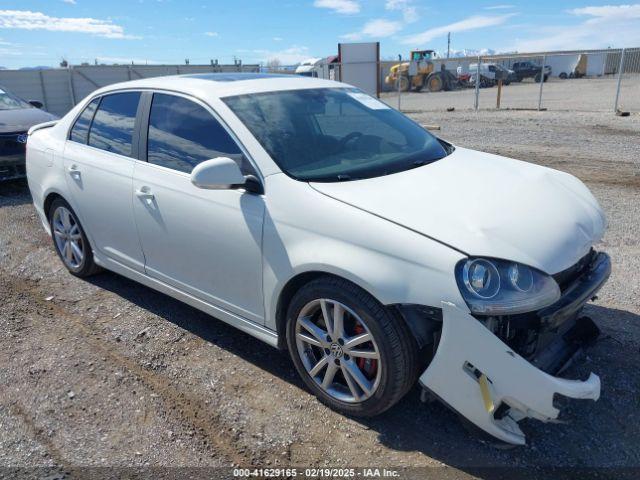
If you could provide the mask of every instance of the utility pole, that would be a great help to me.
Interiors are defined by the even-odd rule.
[[[451,32],[448,32],[447,41],[447,59],[451,58],[450,57],[450,48]]]

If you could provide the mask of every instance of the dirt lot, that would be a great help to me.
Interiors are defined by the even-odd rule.
[[[530,112],[465,112],[414,114],[420,122],[442,125],[441,136],[459,145],[499,153],[569,171],[587,183],[608,213],[610,228],[601,246],[613,257],[614,272],[596,304],[588,306],[587,312],[603,329],[602,339],[565,375],[584,379],[591,370],[602,376],[603,388],[601,400],[570,403],[566,424],[525,423],[529,446],[503,450],[468,432],[452,413],[437,403],[422,405],[417,387],[400,404],[378,418],[364,421],[346,418],[322,406],[302,387],[287,356],[177,301],[111,273],[104,273],[83,282],[64,271],[37,219],[24,183],[0,185],[0,466],[23,468],[18,473],[0,469],[0,477],[27,475],[42,479],[43,472],[29,467],[48,467],[71,478],[89,478],[104,470],[86,470],[91,467],[148,467],[285,466],[432,467],[408,472],[418,478],[429,476],[452,478],[494,478],[505,472],[500,467],[515,466],[537,477],[549,467],[640,467],[640,375],[637,366],[640,343],[640,117],[621,118],[596,113]],[[189,471],[189,478],[217,478],[211,470]],[[187,470],[156,470],[154,479]]]

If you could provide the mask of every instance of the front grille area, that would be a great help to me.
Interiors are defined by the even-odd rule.
[[[26,134],[26,132],[14,132],[10,133],[0,133],[0,157],[20,155],[24,155],[25,151],[25,143],[18,142],[18,137],[23,134]]]
[[[491,317],[479,317],[485,326],[516,352],[530,361],[537,356],[560,338],[564,339],[575,326],[583,306],[607,280],[610,273],[610,259],[605,253],[596,253],[593,249],[571,267],[553,276],[558,283],[562,293],[561,298],[555,303],[538,311],[514,315]],[[579,343],[572,340],[566,340],[566,345]]]

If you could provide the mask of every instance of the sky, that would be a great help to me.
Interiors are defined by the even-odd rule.
[[[283,65],[295,64],[305,59],[337,54],[337,43],[380,41],[382,59],[395,59],[399,53],[406,57],[412,48],[428,48],[447,53],[447,33],[451,31],[451,47],[454,51],[491,49],[499,52],[640,47],[640,4],[590,0],[574,1],[541,0],[518,2],[506,0],[482,1],[362,0],[237,0],[229,1],[181,0],[0,0],[0,66],[11,68],[30,66],[57,66],[64,57],[71,65],[84,62],[170,64],[180,63],[203,64],[216,59],[221,63],[233,63],[235,57],[246,63],[265,63],[277,58]]]

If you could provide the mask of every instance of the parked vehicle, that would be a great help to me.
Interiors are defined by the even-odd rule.
[[[610,276],[610,257],[591,248],[603,235],[607,221],[595,198],[576,177],[549,168],[458,147],[436,137],[399,112],[349,85],[312,78],[255,74],[196,74],[131,81],[96,90],[57,123],[32,127],[28,135],[27,174],[35,208],[63,264],[73,275],[84,277],[106,268],[181,300],[278,348],[287,349],[305,384],[324,404],[355,417],[378,415],[399,401],[416,382],[483,430],[507,443],[526,443],[517,422],[527,417],[549,422],[558,417],[556,396],[598,400],[601,381],[592,373],[585,382],[553,376],[599,333],[596,325],[580,311]]]
[[[535,82],[540,82],[541,72],[541,67],[538,65],[536,65],[530,61],[523,61],[519,62],[515,62],[512,66],[512,69],[517,76],[519,82],[527,78],[534,78]],[[544,71],[544,81],[546,82],[548,78],[551,74],[551,67],[545,64]]]
[[[25,147],[27,139],[27,131],[33,125],[49,121],[58,118],[42,110],[42,104],[36,100],[28,102],[14,95],[4,88],[0,87],[0,181],[25,177]]]
[[[483,88],[492,87],[497,84],[498,80],[502,79],[504,85],[509,85],[515,76],[514,72],[505,68],[500,65],[492,63],[480,63],[480,86]],[[473,63],[469,65],[469,71],[468,82],[471,86],[475,85],[478,68],[478,63]],[[459,79],[462,74],[461,71],[461,67],[458,67],[458,73]]]
[[[302,62],[297,66],[295,70],[295,74],[302,76],[313,77],[318,77],[318,70],[317,66],[322,62],[322,58],[311,58]]]
[[[518,77],[514,70],[505,67],[499,64],[496,64],[496,67],[499,72],[499,78],[502,78],[504,85],[510,85],[511,82],[518,82]]]

